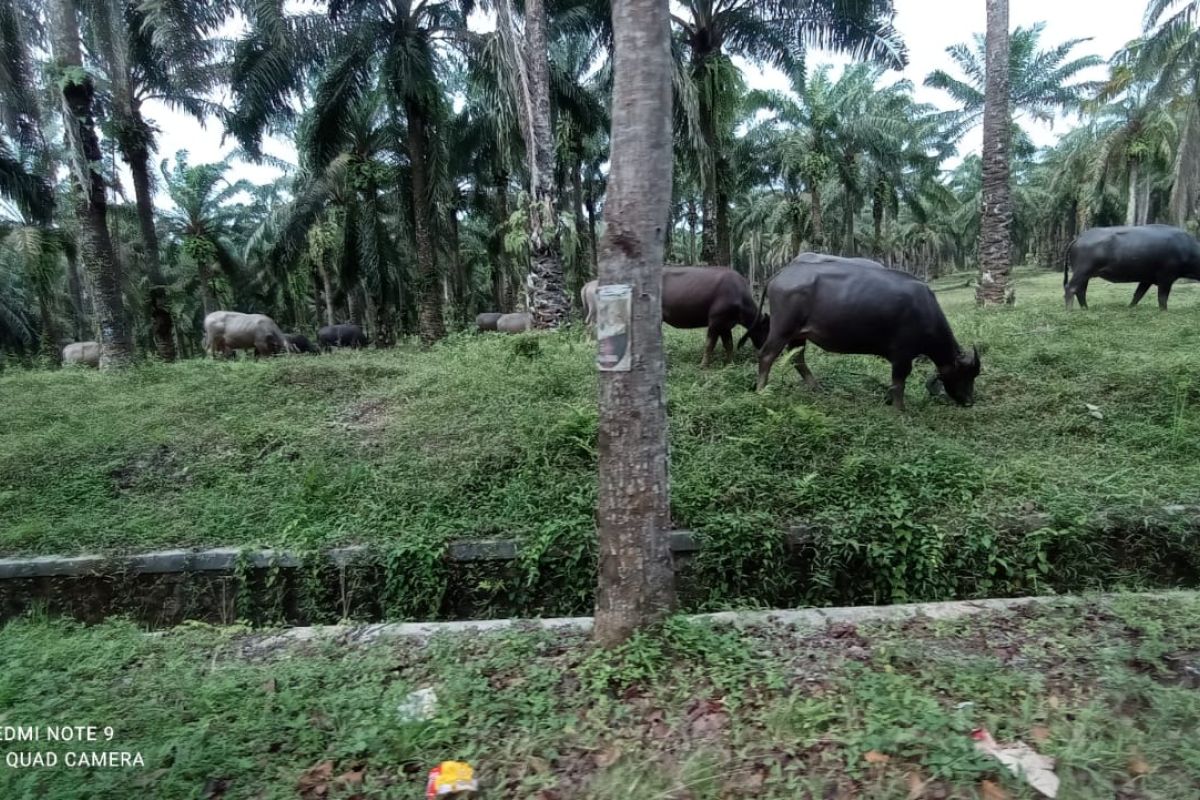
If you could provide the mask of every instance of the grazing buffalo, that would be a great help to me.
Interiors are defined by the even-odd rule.
[[[532,318],[530,314],[525,312],[519,313],[511,313],[502,315],[497,321],[496,329],[500,332],[507,333],[518,333],[531,330],[532,326]]]
[[[316,354],[320,352],[318,348],[305,336],[301,334],[285,334],[285,338],[292,351],[304,354]]]
[[[344,323],[320,327],[317,335],[319,347],[323,350],[328,350],[335,347],[348,347],[352,349],[359,349],[367,346],[368,340],[361,326],[350,323]]]
[[[503,314],[499,312],[485,312],[477,315],[476,320],[476,327],[478,331],[497,331],[497,323]]]
[[[586,327],[590,333],[594,334],[594,327],[596,320],[596,295],[599,285],[599,280],[593,279],[584,285],[581,290],[580,297],[585,314],[584,322]]]
[[[981,368],[977,349],[967,354],[960,348],[932,291],[925,283],[906,273],[889,269],[866,268],[847,259],[805,256],[792,262],[772,279],[767,289],[771,312],[768,337],[759,354],[758,389],[766,387],[772,365],[788,346],[799,349],[794,365],[810,388],[818,384],[804,361],[804,348],[809,339],[823,349],[834,353],[878,355],[892,364],[892,380],[887,401],[903,411],[905,383],[915,358],[926,355],[934,362],[938,378],[952,400],[967,407],[974,401],[974,382]]]
[[[731,269],[719,267],[664,267],[662,275],[662,306],[663,322],[677,328],[707,328],[707,341],[701,364],[707,367],[718,337],[725,346],[727,363],[733,360],[733,345],[732,330],[737,325],[744,326],[755,347],[760,347],[766,339],[770,319],[765,316],[759,317],[748,283],[742,275]]]
[[[218,352],[228,358],[234,350],[254,349],[255,358],[293,350],[286,336],[270,317],[260,314],[247,314],[230,311],[214,311],[204,318],[205,346],[215,359]]]
[[[98,368],[100,357],[100,346],[98,342],[88,341],[72,343],[65,346],[62,352],[62,362],[64,366],[71,365],[83,365]]]
[[[1087,309],[1086,293],[1089,280],[1098,277],[1114,283],[1138,283],[1130,306],[1136,306],[1152,285],[1158,286],[1158,306],[1165,311],[1173,283],[1180,278],[1200,279],[1200,245],[1191,235],[1176,227],[1154,224],[1145,226],[1096,228],[1085,231],[1072,244],[1064,271],[1064,295],[1066,308],[1070,309],[1074,298],[1078,299],[1081,308]]]

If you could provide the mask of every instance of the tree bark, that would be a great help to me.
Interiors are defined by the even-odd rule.
[[[591,243],[590,253],[592,262],[593,274],[598,275],[598,258],[599,244],[597,236],[596,215],[596,201],[594,180],[590,172],[586,182],[586,197],[585,201],[588,217],[589,238]]]
[[[823,245],[824,239],[822,208],[822,199],[819,181],[813,181],[810,188],[811,204],[812,244],[814,249],[818,249]]]
[[[584,225],[582,167],[582,161],[578,160],[572,166],[571,180],[572,184],[572,199],[574,222],[577,238],[582,244],[582,251],[576,261],[580,287],[591,277],[589,266],[591,260],[590,252],[595,243],[588,238]],[[577,291],[571,291],[571,297],[577,296]]]
[[[202,260],[198,265],[198,273],[200,285],[200,290],[203,312],[205,316],[215,310],[215,299],[213,294],[211,281],[212,277],[211,267],[207,261]]]
[[[982,166],[983,200],[980,236],[980,273],[976,293],[976,302],[981,305],[998,305],[1011,302],[1009,280],[1012,263],[1011,231],[1013,214],[1010,187],[1011,129],[1009,70],[1009,23],[1008,0],[987,0],[986,73]]]
[[[614,35],[614,83],[612,107],[611,168],[600,262],[600,285],[622,283],[632,285],[632,319],[628,337],[633,366],[630,372],[601,372],[599,383],[599,571],[594,634],[599,645],[612,647],[626,640],[637,628],[659,621],[675,606],[673,567],[669,545],[669,499],[665,368],[661,324],[661,275],[664,239],[672,182],[669,11],[666,0],[614,0],[612,7]]]
[[[526,47],[524,53],[526,72],[523,91],[530,121],[522,130],[528,130],[527,150],[531,180],[530,202],[528,212],[530,242],[529,301],[534,327],[544,329],[556,328],[568,321],[570,305],[564,281],[555,181],[555,152],[550,110],[548,53],[546,33],[547,20],[544,0],[527,0],[525,7]]]
[[[427,153],[428,148],[427,125],[424,110],[416,100],[410,98],[405,101],[407,123],[412,195],[414,212],[414,231],[416,242],[418,269],[418,334],[422,345],[427,346],[445,336],[445,330],[436,254],[432,240],[431,227],[433,212],[430,194]]]
[[[82,282],[79,272],[77,256],[72,248],[66,253],[68,276],[68,288],[70,296],[72,328],[74,341],[83,341],[90,338],[86,333],[87,327],[87,314],[84,305]]]
[[[1132,160],[1129,164],[1128,189],[1127,205],[1125,219],[1125,226],[1131,226],[1137,224],[1137,217],[1139,193],[1138,172],[1139,165],[1137,160]]]
[[[155,225],[149,164],[149,151],[145,146],[137,145],[129,148],[123,148],[122,156],[129,166],[135,192],[137,213],[144,252],[146,273],[150,285],[147,310],[157,355],[162,361],[171,362],[177,360],[173,333],[174,323],[167,306],[165,281],[162,272]],[[131,109],[133,124],[146,126],[136,109]]]
[[[716,258],[718,266],[732,266],[732,250],[729,211],[729,196],[723,185],[728,169],[726,160],[723,156],[717,159],[716,177],[718,184],[715,198],[716,230]]]
[[[79,241],[82,261],[96,289],[93,299],[100,336],[100,366],[101,370],[125,366],[132,359],[132,347],[125,321],[120,277],[107,224],[107,201],[103,177],[94,166],[101,163],[103,158],[95,127],[94,112],[95,90],[91,77],[84,72],[77,15],[73,0],[53,0],[51,11],[55,68],[59,71],[60,99],[75,188],[75,212],[80,224]]]

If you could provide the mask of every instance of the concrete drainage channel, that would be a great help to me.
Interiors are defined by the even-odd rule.
[[[315,558],[284,550],[251,550],[227,547],[198,550],[168,550],[121,556],[38,556],[0,559],[0,622],[37,608],[92,623],[114,615],[127,615],[150,627],[168,627],[190,618],[225,625],[242,619],[257,624],[302,624],[337,618],[386,619],[386,603],[380,596],[388,554],[366,545],[331,549]],[[520,555],[520,543],[512,538],[452,541],[440,558],[447,571],[446,598],[434,615],[450,619],[469,619],[482,615],[470,598],[471,586],[515,569]],[[681,566],[701,548],[694,534],[686,529],[671,532],[671,548]],[[808,529],[797,526],[787,535],[793,548],[808,535]]]

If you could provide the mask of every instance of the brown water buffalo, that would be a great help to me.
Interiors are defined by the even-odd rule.
[[[204,318],[205,347],[215,359],[219,353],[227,357],[234,351],[253,349],[255,357],[272,355],[283,352],[291,352],[292,348],[283,332],[270,317],[260,314],[247,314],[230,311],[213,311]]]
[[[477,315],[476,320],[476,327],[478,331],[497,331],[497,321],[504,315],[499,312],[485,312]]]
[[[1153,224],[1142,226],[1093,228],[1082,233],[1071,246],[1064,270],[1064,296],[1066,308],[1070,310],[1074,298],[1078,299],[1081,308],[1087,309],[1086,295],[1088,282],[1096,277],[1117,283],[1138,283],[1130,305],[1135,307],[1153,284],[1158,287],[1158,306],[1165,311],[1173,283],[1180,278],[1200,279],[1200,243],[1185,231],[1168,225]]]
[[[89,341],[72,343],[65,346],[62,352],[62,362],[64,366],[77,365],[89,366],[95,368],[99,368],[100,354],[100,346],[98,342]]]
[[[760,347],[766,339],[769,326],[769,317],[759,315],[748,283],[742,275],[731,269],[718,267],[664,267],[662,275],[662,304],[663,322],[677,328],[707,328],[707,341],[701,363],[702,367],[707,367],[718,337],[723,341],[728,363],[733,359],[733,328],[741,324],[756,347]]]
[[[502,315],[497,321],[496,329],[500,332],[507,333],[518,333],[528,331],[532,329],[532,318],[530,314],[525,312],[511,313]]]
[[[978,351],[962,351],[930,287],[918,278],[897,270],[868,268],[834,257],[800,258],[779,272],[769,283],[766,294],[770,302],[769,334],[759,353],[758,390],[765,388],[774,361],[789,347],[798,349],[794,365],[810,388],[818,385],[804,359],[804,349],[809,340],[828,352],[873,355],[887,359],[892,364],[892,380],[887,399],[898,410],[903,410],[905,383],[915,358],[926,355],[936,366],[937,374],[930,387],[939,379],[951,399],[965,407],[974,403],[974,382],[980,371]]]
[[[317,334],[318,344],[324,352],[336,347],[348,347],[352,349],[360,349],[366,347],[368,343],[368,339],[361,326],[351,323],[344,323],[320,327]]]
[[[587,283],[582,287],[580,295],[581,301],[585,314],[584,321],[585,327],[594,337],[594,327],[596,320],[596,294],[599,284],[598,280],[593,279]]]

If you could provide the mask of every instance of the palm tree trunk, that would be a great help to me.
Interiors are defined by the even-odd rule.
[[[493,302],[495,311],[503,312],[508,310],[506,299],[506,284],[508,269],[508,257],[502,243],[497,248],[492,261],[491,268]],[[507,223],[510,215],[508,201],[508,189],[509,177],[507,172],[501,171],[496,174],[496,212],[498,227],[503,228]]]
[[[172,318],[166,304],[166,287],[162,273],[155,225],[149,165],[149,151],[143,144],[123,148],[122,156],[129,166],[134,187],[139,225],[144,251],[147,277],[150,284],[147,310],[157,355],[162,361],[171,362],[176,360]],[[130,109],[134,124],[145,125],[136,109]]]
[[[426,112],[414,98],[406,98],[405,103],[407,122],[407,135],[411,177],[411,184],[418,269],[418,333],[422,344],[427,346],[444,337],[445,333],[436,254],[432,239],[433,212],[430,194],[427,153],[428,145]]]
[[[983,200],[980,236],[980,273],[976,293],[976,303],[983,305],[1000,305],[1010,300],[1009,278],[1012,258],[1011,230],[1013,213],[1010,189],[1011,129],[1009,70],[1009,19],[1008,0],[987,0],[986,73],[982,164]]]
[[[873,248],[876,258],[882,260],[884,256],[882,242],[882,225],[884,213],[883,199],[879,191],[873,192],[872,205],[873,233]]]
[[[209,262],[203,260],[198,265],[198,271],[203,312],[205,316],[217,309],[211,283],[212,279],[212,271]]]
[[[582,243],[582,250],[581,257],[577,259],[580,286],[575,288],[581,288],[590,276],[588,266],[591,259],[590,252],[595,243],[589,239],[583,229],[583,209],[582,162],[577,159],[571,170],[573,211],[576,236]],[[569,296],[573,297],[577,296],[577,292],[573,289]]]
[[[811,207],[812,245],[815,250],[819,250],[823,244],[824,239],[821,189],[818,181],[814,181],[811,185],[810,193],[811,197]]]
[[[80,250],[85,269],[89,272],[96,290],[94,300],[101,344],[100,369],[120,368],[132,359],[132,347],[126,326],[119,274],[107,225],[107,202],[103,177],[93,165],[102,162],[102,154],[95,128],[94,115],[95,88],[90,76],[84,72],[77,14],[73,0],[53,0],[51,7],[51,23],[53,30],[53,56],[61,77],[59,82],[65,135],[68,142],[75,185],[75,211],[80,227]]]
[[[598,275],[598,257],[599,243],[597,237],[595,188],[593,178],[589,171],[586,183],[586,194],[585,201],[588,217],[589,239],[591,243],[590,251],[593,269],[593,274]]]
[[[1149,171],[1144,171],[1141,178],[1140,197],[1138,208],[1137,224],[1144,225],[1149,222],[1150,202],[1150,194],[1151,188]]]
[[[1138,179],[1139,163],[1136,159],[1130,161],[1129,166],[1127,205],[1125,219],[1125,225],[1130,226],[1137,224],[1138,214],[1139,184]]]
[[[613,647],[628,639],[639,627],[662,620],[675,606],[674,576],[669,541],[669,499],[665,367],[661,325],[661,275],[664,231],[669,213],[672,182],[670,29],[668,4],[659,0],[613,0],[612,11],[615,44],[610,177],[600,269],[600,283],[632,286],[632,314],[627,327],[631,370],[601,372],[599,383],[598,589],[596,594],[594,635],[600,646]]]
[[[529,216],[530,247],[529,300],[534,327],[545,329],[557,328],[568,320],[570,305],[565,289],[557,215],[558,204],[555,195],[555,157],[549,93],[549,70],[546,31],[547,22],[544,0],[527,0],[525,10],[526,47],[525,54],[527,92],[525,100],[531,123],[525,127],[531,140],[527,142],[531,180]]]
[[[716,231],[716,256],[717,264],[724,266],[732,266],[731,237],[729,213],[729,197],[724,185],[728,169],[727,161],[723,156],[718,158],[715,166],[716,170],[717,189],[715,197]]]
[[[88,338],[86,331],[88,327],[86,319],[87,315],[84,306],[82,283],[79,271],[78,261],[74,248],[68,248],[66,253],[69,295],[70,293],[72,330],[74,341],[82,341]]]

